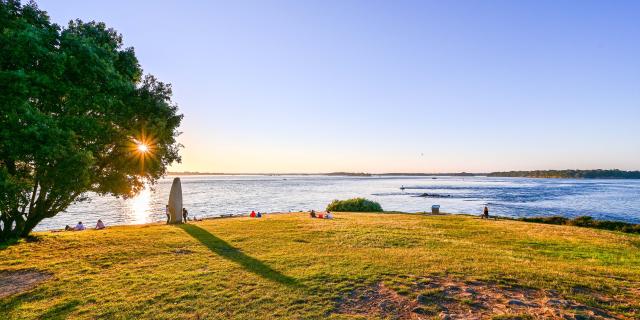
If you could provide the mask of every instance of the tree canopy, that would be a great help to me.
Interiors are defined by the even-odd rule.
[[[0,241],[19,236],[26,236],[42,219],[56,215],[74,202],[83,200],[86,192],[94,192],[101,195],[132,196],[164,175],[169,164],[180,159],[178,152],[180,146],[176,141],[182,116],[171,99],[171,86],[159,81],[151,75],[144,75],[133,48],[123,48],[122,36],[101,22],[72,21],[64,28],[51,22],[45,11],[40,10],[35,3],[23,4],[14,0],[0,0]]]

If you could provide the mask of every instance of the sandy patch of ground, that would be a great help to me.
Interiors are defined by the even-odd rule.
[[[398,319],[490,319],[495,317],[502,319],[627,319],[623,316],[614,314],[605,310],[588,306],[565,298],[553,291],[501,285],[493,283],[477,281],[463,281],[448,277],[431,277],[427,278],[419,278],[411,289],[411,294],[401,295],[381,283],[355,290],[337,302],[336,313],[348,315],[358,315],[373,318]]]
[[[52,277],[51,274],[32,269],[23,269],[25,270],[7,271],[0,271],[0,299],[14,294],[25,292],[34,288],[39,284]]]

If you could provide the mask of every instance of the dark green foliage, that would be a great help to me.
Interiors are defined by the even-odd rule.
[[[379,203],[363,198],[353,198],[355,199],[343,200],[335,200],[328,205],[326,209],[328,211],[351,212],[382,212],[383,210]]]
[[[525,171],[496,172],[490,173],[486,176],[495,177],[520,177],[543,178],[564,178],[587,179],[640,179],[640,171],[623,171],[615,169],[611,170],[605,170],[599,169],[597,170],[547,170]]]
[[[551,224],[562,225],[566,224],[569,219],[564,217],[558,216],[551,216],[549,217],[537,217],[521,218],[520,220],[527,222],[543,223],[547,224]]]
[[[50,22],[49,17],[33,3],[24,5],[14,0],[0,0],[0,242],[20,236],[25,237],[42,219],[51,217],[64,210],[73,202],[81,200],[86,192],[128,197],[134,195],[143,188],[145,183],[153,183],[166,172],[166,168],[170,163],[180,160],[175,139],[182,117],[171,100],[171,87],[148,75],[144,77],[133,48],[122,48],[122,36],[102,23],[74,21],[64,28]],[[144,157],[136,153],[134,139],[146,141],[153,144],[151,153]]]
[[[628,233],[640,233],[640,225],[616,221],[596,220],[588,216],[583,216],[572,219],[556,216],[552,216],[550,217],[540,217],[524,218],[518,219],[522,221],[539,223],[561,225],[569,225],[583,227],[617,231]]]

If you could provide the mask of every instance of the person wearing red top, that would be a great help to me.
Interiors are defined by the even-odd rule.
[[[256,216],[256,215],[255,211],[252,211],[250,215],[250,217],[255,218]]]

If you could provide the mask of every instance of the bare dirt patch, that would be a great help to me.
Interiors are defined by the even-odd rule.
[[[422,319],[412,310],[418,306],[418,303],[400,295],[394,291],[384,286],[384,284],[377,284],[372,286],[356,290],[352,292],[345,298],[340,301],[336,313],[353,315],[372,316],[389,319]]]
[[[447,277],[425,277],[416,279],[415,283],[402,295],[380,283],[363,289],[356,289],[337,303],[336,312],[340,314],[359,315],[374,318],[403,319],[490,319],[495,317],[503,319],[627,319],[626,317],[598,308],[585,305],[565,298],[553,290],[543,290],[478,281],[465,281]]]
[[[33,269],[22,269],[24,270],[8,271],[0,271],[0,299],[15,294],[25,292],[34,288],[41,283],[52,277],[50,273],[43,272]]]

